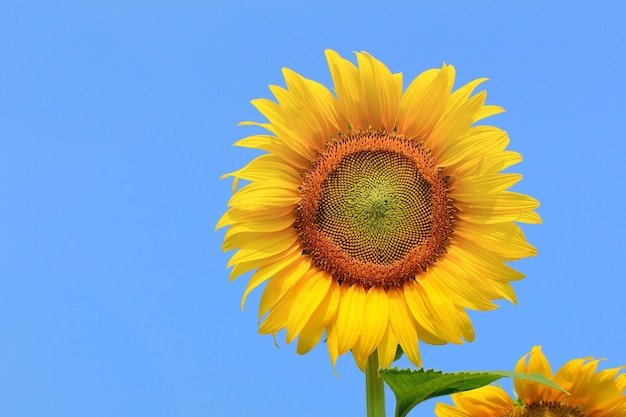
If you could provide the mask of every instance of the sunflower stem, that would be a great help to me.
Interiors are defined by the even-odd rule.
[[[376,351],[369,356],[367,361],[365,373],[366,385],[366,397],[367,417],[385,417],[384,381],[380,376],[378,372],[378,356]]]

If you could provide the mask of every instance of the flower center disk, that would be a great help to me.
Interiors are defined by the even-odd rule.
[[[431,225],[432,208],[430,203],[431,191],[429,183],[420,176],[418,168],[414,163],[402,155],[388,151],[359,151],[344,157],[336,168],[327,178],[323,185],[316,217],[317,226],[351,257],[364,262],[387,265],[404,258],[409,251],[428,237]]]
[[[521,407],[516,407],[512,410],[505,413],[502,417],[583,417],[583,415],[579,409],[566,406],[567,405],[551,402],[546,403],[539,403],[528,405]]]
[[[360,283],[367,289],[375,285],[385,287],[400,286],[408,279],[412,279],[431,264],[443,253],[452,230],[454,211],[448,192],[447,182],[433,162],[429,152],[417,141],[382,131],[357,131],[345,134],[329,145],[318,157],[304,177],[302,193],[296,225],[306,252],[311,255],[316,266],[327,271],[341,283],[353,284]]]

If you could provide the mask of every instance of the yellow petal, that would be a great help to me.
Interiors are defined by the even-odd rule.
[[[338,107],[346,120],[354,126],[365,129],[367,128],[367,120],[362,116],[361,107],[360,86],[359,74],[357,68],[350,62],[340,56],[334,50],[326,50],[325,52],[334,85],[334,89],[338,100]],[[348,125],[341,128],[346,129]]]
[[[318,149],[323,148],[324,140],[329,137],[330,132],[326,130],[326,124],[320,124],[320,121],[313,109],[315,103],[308,102],[306,98],[301,98],[296,94],[279,86],[270,86],[270,89],[278,101],[280,105],[284,119],[289,121],[288,128],[297,134],[288,137],[292,141],[300,141],[299,145],[304,149],[314,147]]]
[[[231,226],[224,235],[224,238],[229,240],[237,234],[245,234],[247,239],[251,234],[279,232],[283,232],[290,234],[292,231],[295,219],[295,215],[288,215],[290,216],[279,217],[275,217],[271,220],[267,221],[261,220],[259,221],[239,222]]]
[[[415,319],[422,327],[427,332],[442,338],[449,342],[457,343],[461,343],[460,334],[457,328],[456,321],[457,310],[456,306],[445,294],[441,294],[433,290],[428,278],[419,282],[411,281],[405,283],[404,290],[405,298],[410,311]]]
[[[534,346],[530,352],[522,357],[518,362],[514,371],[521,373],[539,373],[551,379],[553,375],[552,370],[547,360],[541,350],[541,346]],[[544,386],[545,385],[526,380],[515,379],[514,384],[515,390],[518,396],[527,404],[531,404],[543,400]]]
[[[495,194],[506,190],[511,187],[522,179],[522,175],[518,174],[489,174],[472,176],[456,177],[450,191],[451,197],[456,200],[469,201],[475,201],[477,194],[486,195]]]
[[[293,226],[296,216],[293,209],[282,210],[276,209],[261,210],[246,210],[230,209],[218,220],[217,229],[231,224],[225,236],[230,236],[243,232],[273,232],[287,229]]]
[[[486,386],[477,389],[465,392],[454,394],[451,397],[455,405],[453,406],[441,403],[437,403],[435,410],[437,417],[492,417],[510,415],[514,408],[513,402],[509,395],[500,387],[492,386]]]
[[[298,342],[296,352],[299,354],[304,354],[310,351],[320,340],[325,330],[331,323],[335,321],[340,298],[340,288],[336,281],[332,280],[330,287],[325,297],[302,330],[298,338]]]
[[[444,151],[452,148],[459,143],[458,138],[467,134],[473,121],[475,115],[483,105],[486,95],[483,91],[464,103],[453,111],[446,111],[432,131],[424,140],[425,145],[432,150],[433,159],[439,164],[444,164],[446,157]]]
[[[290,311],[292,310],[297,294],[290,290],[285,296],[276,303],[262,322],[259,328],[259,334],[274,334],[286,327]]]
[[[238,146],[243,147],[263,150],[269,152],[281,158],[300,172],[302,172],[310,167],[309,160],[298,153],[275,136],[265,135],[254,135],[242,139],[234,143],[234,146]],[[269,130],[269,126],[259,123],[250,122],[244,124],[249,124],[255,126],[263,127]]]
[[[485,153],[469,158],[461,160],[456,164],[449,168],[444,167],[444,172],[451,172],[455,174],[455,176],[461,177],[465,175],[477,175],[483,173],[487,174],[492,173],[498,173],[505,169],[522,161],[522,156],[516,152],[504,150],[500,152]]]
[[[392,363],[395,357],[397,349],[398,343],[398,339],[393,332],[391,326],[388,326],[378,347],[377,350],[379,366],[384,367],[389,367]]]
[[[327,134],[338,131],[340,127],[336,110],[336,99],[328,89],[323,85],[312,80],[306,79],[290,69],[284,68],[283,73],[286,84],[289,90],[298,95],[300,102],[308,103],[307,110],[308,108],[316,119],[323,132],[327,133],[322,139],[327,139]]]
[[[339,355],[342,355],[352,348],[360,334],[363,323],[362,318],[364,314],[366,297],[365,291],[362,286],[357,284],[346,289],[342,294],[338,312],[336,325],[337,335],[337,344]]]
[[[490,288],[485,286],[484,282],[480,278],[468,274],[464,268],[453,261],[444,259],[438,261],[437,266],[432,268],[429,272],[428,280],[432,278],[431,285],[439,289],[442,294],[448,294],[456,305],[480,311],[488,311],[497,308],[497,305],[490,301],[498,295]]]
[[[372,287],[367,291],[365,305],[364,315],[361,319],[364,323],[359,340],[359,356],[366,359],[371,355],[380,343],[389,324],[389,309],[387,295],[384,289],[377,287]]]
[[[413,318],[406,303],[405,298],[401,290],[397,288],[390,288],[388,292],[389,300],[390,322],[393,333],[397,336],[401,346],[408,359],[417,366],[421,368],[421,358],[419,353],[416,326]]]
[[[457,216],[462,219],[473,223],[484,224],[491,224],[514,221],[518,221],[523,213],[532,212],[535,208],[539,207],[539,202],[535,199],[527,195],[514,192],[507,191],[498,193],[494,195],[477,195],[475,200],[470,202],[463,201],[459,201],[454,205],[458,208]]]
[[[268,282],[261,297],[259,309],[259,320],[282,299],[289,290],[310,271],[311,267],[310,260],[303,259],[299,262],[294,262],[288,265],[283,269],[278,271]]]
[[[314,160],[316,150],[312,146],[313,144],[307,141],[305,136],[301,135],[298,129],[301,125],[288,116],[288,110],[282,108],[279,104],[267,99],[255,99],[250,102],[267,118],[270,123],[272,132],[276,134],[278,141],[286,143],[299,155],[309,161]]]
[[[497,293],[498,295],[492,298],[495,299],[504,299],[516,305],[517,305],[517,297],[515,292],[513,288],[509,282],[490,281],[489,284]]]
[[[260,266],[273,264],[273,263],[281,260],[287,256],[295,252],[301,253],[301,249],[298,245],[294,245],[291,249],[284,252],[278,253],[272,256],[265,258],[261,264],[256,260],[242,262],[235,264],[231,270],[229,280],[231,281],[235,279],[241,275],[252,270],[259,268]]]
[[[480,78],[471,81],[461,87],[452,93],[446,111],[451,112],[456,111],[466,103],[470,96],[477,86],[484,82],[488,80],[487,78]]]
[[[314,312],[319,306],[328,293],[332,280],[325,271],[319,271],[304,279],[301,279],[292,291],[296,292],[296,297],[294,305],[289,313],[286,336],[287,343],[291,343],[300,333]]]
[[[276,142],[276,137],[268,135],[255,135],[246,137],[234,143],[233,146],[238,146],[248,148],[265,150],[271,152],[272,147]]]
[[[529,212],[521,213],[519,217],[516,221],[531,224],[542,224],[542,219],[536,212],[533,211]]]
[[[475,126],[466,130],[464,134],[457,137],[451,136],[442,141],[437,145],[436,154],[436,161],[439,166],[451,166],[466,160],[471,160],[476,162],[476,159],[491,154],[500,155],[509,143],[509,138],[506,132],[492,126]],[[482,169],[474,175],[484,173],[489,173]]]
[[[387,67],[367,53],[356,53],[359,68],[360,84],[361,110],[367,119],[370,126],[374,129],[384,128],[388,131],[392,131],[395,128],[396,116],[401,94],[401,79],[399,84]],[[365,128],[368,126],[359,126]]]
[[[358,356],[355,353],[354,349],[350,352],[352,352],[355,362],[358,368],[363,372],[367,371],[366,370],[367,365],[368,357],[364,357]]]
[[[287,250],[298,244],[298,237],[296,232],[286,233],[282,231],[280,232],[265,233],[261,234],[253,232],[249,232],[239,233],[225,240],[223,244],[223,250],[228,251],[239,247],[240,249],[232,256],[227,265],[229,267],[236,263],[264,259]]]
[[[327,338],[326,343],[329,356],[333,370],[335,367],[336,361],[339,355],[338,344],[338,335],[337,330],[336,321],[331,323],[327,330],[326,336]]]
[[[227,175],[250,181],[267,180],[274,180],[278,179],[293,186],[295,184],[301,184],[301,179],[300,172],[290,165],[289,161],[281,157],[274,154],[266,154],[256,158],[239,170]]]
[[[504,263],[502,259],[492,252],[485,250],[478,242],[465,239],[457,235],[455,238],[456,246],[448,252],[449,259],[454,259],[467,270],[469,274],[482,277],[486,279],[505,282],[519,280],[525,276]]]
[[[242,206],[251,209],[265,209],[269,207],[285,207],[289,206],[294,207],[300,201],[301,197],[297,188],[279,181],[270,183],[265,181],[262,185],[254,184],[248,184],[236,192],[230,199],[228,203],[229,206]]]
[[[298,247],[295,247],[294,249],[285,253],[280,253],[281,257],[276,261],[261,267],[253,273],[244,292],[241,303],[242,310],[244,309],[245,301],[250,292],[255,288],[273,276],[280,271],[288,267],[295,262],[300,262],[301,253]]]
[[[435,407],[435,413],[437,417],[469,417],[471,416],[454,406],[448,404],[442,403],[437,403]]]
[[[413,80],[402,97],[399,107],[397,120],[398,132],[412,138],[419,139],[426,137],[433,129],[442,116],[447,105],[451,89],[454,82],[455,74],[454,67],[444,65],[441,70],[437,69],[431,69],[422,73]]]
[[[474,122],[491,116],[497,114],[504,112],[503,108],[499,106],[489,105],[485,105],[479,110],[475,116],[474,121]]]
[[[470,319],[465,309],[461,307],[457,307],[458,314],[459,320],[459,329],[462,337],[465,341],[469,342],[473,342],[475,339],[475,333]]]
[[[467,222],[459,222],[455,227],[454,233],[456,237],[460,237],[466,240],[475,242],[481,247],[497,254],[505,261],[511,261],[520,259],[526,257],[534,256],[538,253],[535,248],[527,242],[523,232],[519,226],[512,222],[502,223],[490,225],[480,224],[480,225]]]

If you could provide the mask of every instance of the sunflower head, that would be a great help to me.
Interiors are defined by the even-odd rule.
[[[515,403],[500,387],[489,386],[466,392],[452,395],[454,406],[438,403],[435,410],[437,417],[622,417],[626,415],[626,374],[620,373],[626,366],[597,371],[599,361],[589,357],[569,361],[555,375],[539,346],[534,346],[530,353],[521,358],[515,370],[520,373],[540,373],[567,391],[568,393],[528,380],[515,380],[514,385],[519,398]]]
[[[510,282],[524,277],[506,263],[536,254],[516,222],[539,223],[536,199],[507,190],[521,179],[521,175],[500,172],[521,160],[520,154],[507,150],[508,135],[494,126],[474,125],[477,121],[502,111],[501,107],[485,105],[486,92],[472,93],[484,79],[475,80],[453,91],[455,69],[448,65],[423,72],[403,89],[402,74],[393,74],[380,62],[365,52],[356,54],[358,67],[331,50],[325,52],[334,84],[333,91],[290,70],[283,70],[286,87],[269,86],[276,100],[258,99],[251,102],[268,119],[267,123],[244,122],[264,128],[269,133],[243,138],[236,145],[267,151],[237,171],[227,174],[235,179],[232,198],[217,227],[226,227],[223,250],[236,250],[229,263],[232,278],[252,272],[242,303],[251,290],[266,282],[259,308],[260,333],[273,334],[285,329],[288,343],[298,338],[297,353],[309,352],[325,335],[332,363],[349,350],[362,369],[368,356],[376,351],[382,367],[392,363],[398,343],[411,361],[420,367],[418,340],[434,344],[470,342],[475,336],[465,309],[488,310],[495,308],[494,299],[516,300]]]

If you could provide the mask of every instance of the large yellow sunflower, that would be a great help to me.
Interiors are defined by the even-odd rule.
[[[474,331],[465,309],[492,310],[496,299],[516,300],[510,282],[524,276],[504,263],[536,254],[515,222],[539,223],[538,202],[529,196],[506,190],[521,179],[521,175],[500,171],[522,160],[519,154],[505,149],[510,139],[502,129],[473,123],[502,111],[501,107],[485,105],[486,92],[472,93],[484,79],[475,80],[452,92],[456,72],[450,64],[421,73],[403,92],[402,73],[392,74],[385,65],[365,52],[356,53],[358,67],[331,50],[325,52],[334,84],[334,94],[322,85],[284,68],[286,87],[269,86],[277,101],[256,99],[251,102],[267,119],[269,123],[241,123],[263,127],[270,134],[245,137],[235,145],[267,151],[230,175],[235,179],[228,209],[218,223],[218,228],[228,226],[222,247],[226,251],[237,249],[230,260],[231,279],[253,270],[242,304],[250,291],[266,281],[259,308],[260,334],[275,334],[285,328],[287,344],[298,338],[297,353],[307,353],[325,336],[333,367],[338,356],[351,351],[360,369],[376,350],[381,367],[392,363],[398,343],[412,362],[421,367],[418,340],[433,344],[457,343],[474,340]],[[245,180],[246,184],[237,189],[237,180]]]
[[[541,384],[525,380],[515,380],[514,385],[520,400],[514,402],[505,391],[498,387],[488,386],[471,391],[452,395],[455,406],[438,403],[435,410],[437,417],[626,417],[626,374],[620,373],[626,366],[596,372],[599,361],[589,357],[568,361],[554,376],[548,362],[541,350],[540,346],[535,346],[530,353],[522,357],[516,367],[516,372],[525,373],[541,373],[570,393],[568,394]]]

